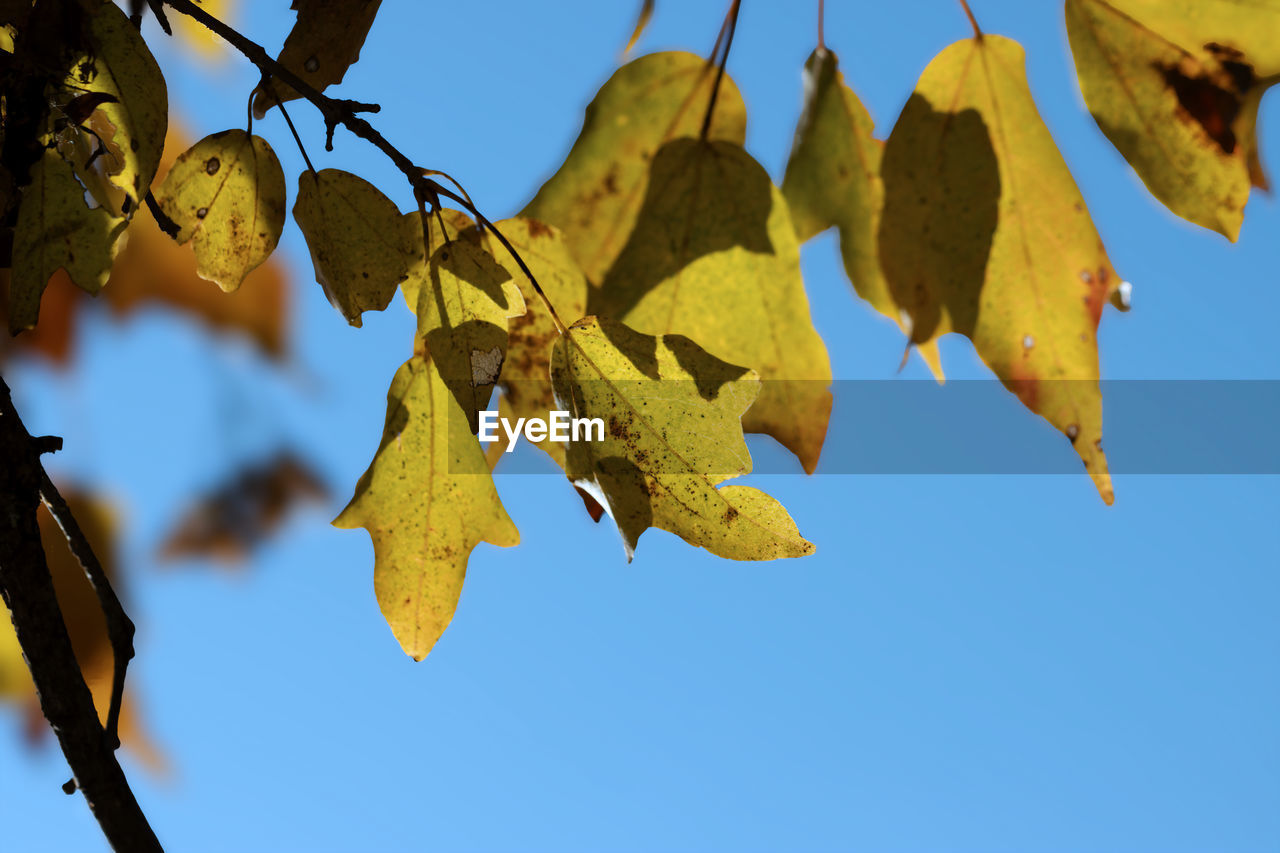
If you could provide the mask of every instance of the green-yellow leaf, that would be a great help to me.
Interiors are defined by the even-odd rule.
[[[482,448],[470,432],[466,418],[428,355],[416,355],[398,369],[388,394],[388,411],[381,443],[371,465],[358,482],[352,501],[333,522],[340,529],[367,528],[375,553],[374,588],[381,610],[405,652],[418,661],[426,656],[451,621],[459,599],[470,554],[480,541],[506,547],[517,545],[520,536],[499,500]]]
[[[642,56],[619,69],[604,85],[587,108],[582,129],[564,164],[543,186],[520,215],[559,227],[588,279],[599,284],[625,244],[647,193],[650,162],[661,146],[672,139],[698,135],[715,79],[715,69],[700,57],[684,52],[666,52]],[[746,109],[736,87],[726,75],[722,81],[707,138],[741,143],[745,140]]]
[[[1153,195],[1177,215],[1236,240],[1252,184],[1267,187],[1257,154],[1256,123],[1260,97],[1280,76],[1280,0],[1070,0],[1065,4],[1068,33],[1084,98],[1099,127],[1136,171]]]
[[[759,399],[743,421],[746,431],[768,433],[798,456],[807,473],[815,469],[825,436],[832,400],[829,388],[831,373],[826,348],[813,326],[799,266],[799,249],[785,200],[762,167],[737,144],[681,139],[665,144],[655,157],[647,197],[630,238],[593,302],[591,312],[616,319],[644,333],[688,335],[716,356],[757,370],[765,383]]]
[[[1035,107],[1025,78],[1023,49],[1015,42],[992,34],[951,44],[928,65],[887,142],[882,165],[886,200],[880,235],[881,263],[897,302],[906,308],[912,320],[912,340],[922,343],[948,331],[966,335],[995,375],[1028,406],[1069,437],[1107,504],[1114,498],[1101,445],[1102,420],[1096,333],[1103,306],[1120,284],[1073,179]]]
[[[176,239],[182,244],[192,239],[199,275],[229,292],[238,289],[247,274],[266,260],[277,245],[285,220],[286,191],[282,167],[266,140],[235,129],[208,136],[179,156],[154,195],[162,209],[180,228]]]
[[[159,164],[166,132],[168,99],[164,77],[143,39],[120,8],[112,2],[88,2],[84,4],[93,10],[86,16],[88,49],[75,56],[67,71],[64,85],[71,94],[101,93],[115,99],[97,106],[93,119],[85,123],[97,133],[107,150],[90,167],[77,160],[77,168],[86,184],[91,183],[90,172],[101,170],[108,182],[128,195],[127,212],[132,213],[146,195]],[[111,212],[119,216],[126,212],[125,205],[99,199],[112,205]],[[97,148],[98,139],[86,139],[89,152]]]
[[[407,277],[415,254],[409,231],[402,225],[401,215],[393,202],[367,181],[345,171],[326,169],[315,173],[308,171],[301,174],[293,213],[310,250],[317,280],[333,305],[339,309],[351,325],[360,327],[363,311],[385,309],[402,281]]]
[[[619,527],[629,560],[639,537],[648,527],[659,527],[725,558],[741,560],[761,560],[809,555],[815,546],[803,539],[783,506],[765,493],[743,486],[716,487],[724,480],[750,472],[751,462],[739,419],[759,394],[760,384],[754,371],[719,360],[682,335],[648,336],[604,318],[587,317],[575,322],[553,347],[552,380],[560,407],[581,418],[599,418],[604,422],[603,441],[575,439],[566,446],[566,472],[570,479],[604,506]]]
[[[88,208],[84,188],[76,178],[71,166],[54,150],[46,150],[31,169],[31,181],[23,190],[14,236],[12,276],[10,286],[9,324],[11,334],[32,327],[37,323],[41,297],[50,278],[58,269],[63,268],[77,286],[95,295],[107,281],[120,237],[127,224],[125,218],[114,216],[102,207]]]
[[[880,170],[883,142],[873,137],[874,123],[856,94],[845,84],[834,53],[819,46],[805,63],[805,103],[782,185],[798,238],[803,242],[832,227],[838,228],[844,268],[857,293],[878,311],[902,326],[901,314],[880,268],[877,237],[884,196]],[[918,346],[921,355],[937,378],[943,378],[936,342],[928,341]]]
[[[358,60],[360,51],[377,13],[381,0],[294,0],[292,6],[297,12],[297,19],[285,42],[277,61],[318,91],[341,82],[348,68]],[[266,87],[259,85],[254,94],[253,107],[256,118],[262,118],[277,102],[293,100],[301,96],[284,81],[274,80]]]
[[[404,290],[416,291],[417,334],[424,339],[432,358],[466,414],[473,433],[478,429],[478,412],[486,409],[503,367],[508,347],[508,319],[524,314],[525,304],[518,285],[504,267],[482,246],[476,230],[470,229],[435,248],[429,258],[418,257],[408,276],[417,282]],[[412,229],[416,228],[417,247],[431,245],[433,224],[429,218],[425,236],[421,216],[406,216],[404,222]]]

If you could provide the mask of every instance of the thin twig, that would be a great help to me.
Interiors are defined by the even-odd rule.
[[[722,30],[725,34],[724,46],[719,61],[716,74],[708,104],[700,131],[699,138],[705,141],[708,135],[720,87],[724,74],[728,56],[731,48],[741,3],[741,0],[734,0],[726,18],[726,24],[722,25]],[[721,40],[717,39],[717,47]]]
[[[818,33],[818,48],[825,51],[824,24],[825,0],[818,0],[818,17],[817,21]]]
[[[43,468],[39,491],[43,502],[58,525],[94,589],[105,618],[109,642],[113,652],[113,680],[105,732],[112,749],[119,747],[118,727],[128,662],[135,656],[134,644],[135,626],[125,611],[93,549],[69,508]]]
[[[980,41],[983,37],[983,33],[979,26],[967,0],[959,0],[960,3],[973,29],[975,39]]]
[[[319,110],[326,124],[327,134],[331,138],[333,128],[340,125],[380,150],[404,175],[414,190],[415,198],[438,205],[440,196],[451,199],[477,218],[478,223],[490,229],[516,262],[547,309],[559,330],[563,333],[566,328],[552,304],[526,264],[512,245],[469,200],[425,176],[422,168],[416,165],[357,113],[378,111],[378,105],[331,98],[317,90],[270,56],[263,48],[208,12],[192,0],[162,0],[171,8],[196,20],[239,51],[264,74],[287,84]]]

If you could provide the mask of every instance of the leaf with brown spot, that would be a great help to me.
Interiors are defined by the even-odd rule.
[[[286,191],[282,168],[269,144],[262,138],[234,128],[206,137],[179,156],[154,195],[164,213],[179,227],[178,243],[192,242],[196,256],[198,274],[228,292],[237,290],[247,275],[266,260],[277,245],[285,220]]]
[[[625,245],[646,196],[650,161],[666,141],[698,135],[715,77],[714,69],[703,58],[684,52],[662,52],[641,57],[620,68],[600,90],[587,108],[581,132],[560,169],[546,182],[520,215],[559,227],[584,272],[591,281],[599,284]],[[727,75],[722,81],[707,139],[743,143],[745,139],[746,110],[737,88]]]
[[[649,336],[604,318],[588,317],[575,322],[557,342],[552,355],[552,381],[560,408],[579,418],[599,418],[605,425],[603,440],[571,440],[566,447],[566,473],[576,485],[607,510],[618,526],[629,561],[640,535],[651,526],[664,529],[719,556],[739,560],[764,560],[808,555],[814,551],[780,503],[762,491],[742,486],[716,487],[725,480],[750,472],[751,464],[740,419],[761,391],[755,372],[723,362],[680,335]]]
[[[843,266],[857,293],[878,311],[902,327],[902,314],[880,269],[877,235],[885,195],[880,170],[883,142],[873,137],[874,124],[866,108],[844,81],[834,53],[820,46],[807,60],[804,71],[806,100],[782,184],[798,239],[803,242],[832,227],[837,227]],[[939,381],[943,375],[936,341],[920,343],[917,350]]]
[[[341,82],[348,68],[355,63],[377,13],[381,0],[294,0],[290,7],[297,11],[297,19],[286,40],[277,61],[319,92]],[[253,103],[254,116],[261,119],[278,101],[288,101],[301,97],[290,85],[277,80],[255,89]]]
[[[293,210],[294,217],[305,238],[312,257],[316,278],[332,304],[339,309],[350,324],[357,327],[362,325],[361,316],[366,310],[385,310],[401,281],[409,276],[409,266],[415,256],[414,247],[395,204],[370,183],[350,173],[333,168],[316,172],[303,172],[299,178],[299,189]]]
[[[1256,122],[1260,97],[1280,76],[1280,1],[1267,0],[1246,4],[1231,0],[1159,0],[1066,0],[1066,18],[1069,38],[1084,99],[1101,130],[1133,167],[1153,195],[1177,215],[1236,240],[1251,187],[1268,185],[1257,155]]]
[[[1028,406],[1070,437],[1106,503],[1114,499],[1101,444],[1102,419],[1096,332],[1103,306],[1120,284],[1073,179],[1035,107],[1025,78],[1023,49],[1015,41],[989,34],[950,45],[928,65],[888,139],[882,164],[886,200],[879,241],[882,266],[896,301],[911,313],[913,341],[923,342],[950,331],[966,335],[996,376]]]
[[[506,548],[518,544],[519,535],[498,497],[482,448],[472,434],[465,415],[427,354],[415,355],[397,371],[389,392],[386,422],[378,452],[357,485],[352,500],[333,523],[341,529],[367,528],[375,554],[374,589],[382,611],[404,651],[418,661],[426,656],[451,621],[459,599],[471,550],[483,540]]]
[[[129,229],[129,237],[116,259],[102,296],[116,314],[128,314],[145,305],[162,305],[192,316],[211,328],[233,330],[244,333],[266,354],[278,357],[284,354],[289,308],[289,291],[286,272],[277,253],[250,272],[239,290],[229,293],[213,287],[196,273],[196,259],[191,244],[179,245],[161,230],[149,212],[134,218]],[[161,162],[159,177],[163,180],[178,153],[187,149],[190,139],[171,123],[165,158]]]
[[[825,439],[832,400],[830,391],[831,371],[826,348],[813,326],[800,269],[799,248],[785,200],[762,167],[747,152],[733,143],[681,139],[665,144],[654,159],[648,194],[631,236],[598,292],[592,294],[590,313],[611,317],[647,334],[685,334],[718,357],[756,369],[764,382],[760,398],[743,420],[746,431],[768,433],[798,456],[806,472],[814,471]]]

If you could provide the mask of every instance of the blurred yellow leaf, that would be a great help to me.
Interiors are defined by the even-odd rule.
[[[589,311],[613,318],[647,334],[686,334],[716,356],[755,368],[764,382],[760,397],[743,421],[746,431],[768,433],[798,456],[807,473],[815,469],[825,437],[832,401],[830,364],[824,344],[813,327],[799,265],[799,249],[785,200],[762,167],[737,144],[681,139],[666,144],[654,156],[649,190],[628,242],[611,269]]]
[[[417,354],[398,369],[389,391],[386,423],[377,455],[358,483],[352,500],[333,523],[341,529],[367,528],[374,545],[374,588],[381,610],[405,652],[418,661],[425,657],[448,626],[456,609],[471,551],[483,540],[506,548],[518,544],[519,535],[498,498],[484,453],[470,429],[467,418],[427,354]]]
[[[751,462],[739,420],[761,390],[756,372],[722,361],[680,335],[649,336],[604,318],[586,317],[573,324],[554,346],[551,376],[560,407],[579,418],[597,418],[604,422],[603,440],[571,440],[566,447],[566,473],[573,482],[607,510],[618,526],[629,561],[640,535],[651,526],[664,529],[719,556],[739,560],[761,560],[808,555],[814,551],[780,503],[760,490],[741,486],[716,487],[724,480],[750,472]]]
[[[639,40],[652,16],[655,5],[655,0],[642,0],[641,8],[638,14],[636,24],[623,52],[625,54],[629,53]]]
[[[833,226],[838,229],[843,266],[857,293],[880,312],[902,326],[901,313],[880,270],[877,236],[884,200],[884,189],[879,170],[884,142],[873,138],[874,124],[865,107],[843,80],[835,53],[820,47],[807,59],[804,72],[806,100],[782,184],[798,239],[803,242]],[[929,340],[919,345],[919,352],[937,378],[943,377],[937,343]]]
[[[189,48],[205,59],[221,58],[226,55],[227,49],[225,42],[202,24],[185,15],[177,14],[168,16],[174,33],[184,46]],[[203,9],[214,17],[232,26],[237,24],[237,0],[195,0]]]
[[[1100,128],[1137,172],[1153,195],[1179,216],[1236,240],[1251,186],[1268,186],[1258,158],[1256,131],[1257,114],[1262,95],[1280,76],[1280,3],[1275,0],[1242,3],[1232,0],[1068,0],[1065,7],[1068,33],[1084,98]]]
[[[409,230],[402,225],[401,216],[395,204],[370,183],[350,173],[333,168],[316,172],[304,171],[299,178],[299,188],[293,211],[294,217],[306,240],[314,266],[316,276],[330,302],[341,311],[350,324],[357,327],[362,325],[361,316],[364,311],[385,309],[402,281],[407,277],[414,251]]]
[[[91,692],[101,720],[105,723],[111,696],[114,660],[107,633],[106,622],[95,592],[57,523],[42,504],[38,510],[42,543],[60,607],[81,672]],[[117,527],[111,505],[104,500],[77,489],[61,489],[63,496],[117,592],[121,593],[122,579],[116,565]],[[40,719],[39,701],[7,613],[0,620],[0,700],[17,704],[34,720]],[[127,688],[121,708],[120,733],[122,742],[153,769],[161,769],[165,760],[139,724],[131,693]],[[31,733],[40,736],[49,731],[46,724],[32,726]],[[129,669],[131,680],[136,677],[136,669]]]
[[[238,290],[246,275],[265,261],[277,244],[284,225],[286,193],[283,170],[266,140],[235,128],[208,136],[179,156],[154,195],[161,208],[179,227],[178,242],[192,242],[196,257],[198,274],[228,292]]]
[[[587,108],[582,129],[564,164],[544,185],[520,215],[559,227],[583,270],[591,281],[599,284],[622,249],[632,229],[649,185],[649,163],[663,144],[669,140],[698,134],[711,93],[716,71],[703,58],[684,52],[663,52],[640,57],[619,69],[604,85]],[[724,76],[707,138],[742,143],[745,139],[746,110],[736,86]]]
[[[880,235],[881,262],[895,299],[911,316],[912,341],[923,342],[950,331],[966,335],[995,375],[1029,407],[1069,437],[1107,504],[1114,499],[1101,444],[1102,420],[1096,333],[1103,306],[1120,282],[1110,263],[1081,196],[1032,99],[1025,77],[1023,49],[1016,42],[990,34],[950,45],[928,65],[887,141],[882,167],[886,200]]]

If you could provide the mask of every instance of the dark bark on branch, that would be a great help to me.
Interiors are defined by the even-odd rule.
[[[118,851],[161,851],[160,845],[139,806],[116,757],[114,737],[104,729],[78,665],[57,600],[41,541],[37,511],[43,493],[68,535],[75,553],[84,561],[88,547],[61,499],[48,482],[39,455],[59,448],[62,440],[30,437],[15,410],[7,384],[0,378],[0,511],[0,592],[9,608],[15,631],[35,684],[43,713],[55,732],[74,777],[110,844]],[[112,643],[126,624],[131,641],[132,626],[120,608],[117,615],[107,612],[108,626],[115,620]],[[98,568],[99,576],[89,575],[102,598],[105,591],[119,609],[98,563],[89,553],[90,562]],[[117,650],[117,680],[123,680],[123,666]]]

